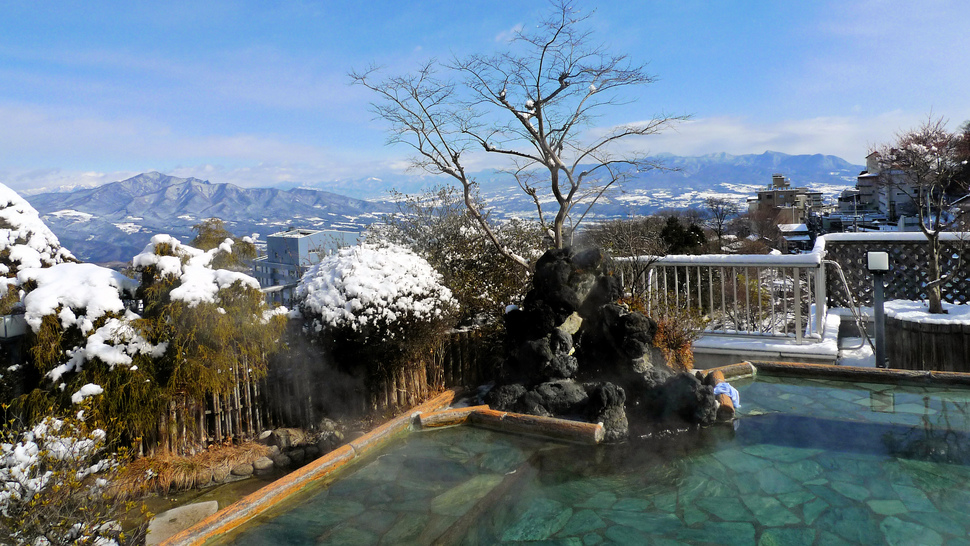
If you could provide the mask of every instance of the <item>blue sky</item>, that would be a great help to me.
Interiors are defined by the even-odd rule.
[[[368,111],[369,91],[349,84],[348,71],[375,63],[403,73],[429,58],[500,50],[513,29],[527,27],[549,8],[544,0],[508,2],[419,1],[325,2],[68,2],[0,0],[0,182],[19,190],[66,184],[108,182],[149,170],[251,186],[267,186],[286,181],[311,182],[385,175],[402,170],[408,150],[385,146],[384,125]],[[648,65],[659,81],[643,89],[637,101],[600,120],[606,125],[649,118],[658,113],[693,115],[693,120],[644,142],[648,152],[693,155],[712,153],[826,153],[861,164],[868,149],[932,114],[949,118],[952,129],[970,118],[970,74],[965,57],[970,49],[970,12],[961,1],[702,2],[702,1],[579,3],[583,10],[596,9],[590,21],[597,40]]]

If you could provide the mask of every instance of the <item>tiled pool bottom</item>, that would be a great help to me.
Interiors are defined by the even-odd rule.
[[[465,427],[411,434],[382,455],[317,494],[290,504],[283,515],[264,517],[229,539],[232,544],[479,544],[530,542],[557,544],[969,544],[970,466],[965,465],[970,448],[970,391],[758,377],[756,382],[738,385],[743,400],[737,429],[713,428],[667,438],[631,442],[621,446],[566,446]]]

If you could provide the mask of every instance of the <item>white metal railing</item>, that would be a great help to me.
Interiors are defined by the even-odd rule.
[[[685,255],[637,258],[638,261],[652,260],[647,273],[638,280],[646,285],[638,287],[646,297],[649,315],[662,315],[672,308],[699,311],[706,319],[705,333],[794,338],[798,343],[822,340],[826,296],[822,252],[793,255]]]

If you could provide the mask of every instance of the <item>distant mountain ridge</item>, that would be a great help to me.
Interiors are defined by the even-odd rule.
[[[83,260],[97,262],[126,261],[143,248],[153,234],[168,233],[187,241],[194,235],[190,227],[209,217],[220,217],[234,233],[267,235],[290,226],[351,231],[359,231],[397,208],[387,200],[390,189],[413,194],[437,184],[453,183],[448,177],[394,175],[383,179],[367,178],[316,184],[293,184],[268,188],[248,188],[191,178],[180,178],[153,172],[92,188],[82,187],[70,192],[46,193],[25,196],[67,249]],[[645,215],[666,208],[701,207],[706,197],[719,196],[742,202],[771,183],[771,174],[780,173],[791,179],[793,186],[806,186],[830,197],[855,184],[857,174],[865,168],[831,155],[790,155],[771,151],[760,154],[741,155],[717,154],[688,157],[665,154],[654,157],[666,167],[634,174],[622,187],[604,196],[586,219],[596,221],[636,214]],[[498,217],[535,217],[534,204],[505,173],[487,171],[475,174],[484,197]]]
[[[168,233],[188,241],[193,235],[192,226],[207,218],[216,217],[223,219],[231,231],[240,235],[256,233],[263,237],[291,226],[352,231],[359,231],[393,209],[390,203],[365,201],[318,190],[266,188],[243,188],[230,184],[216,184],[194,178],[178,178],[151,171],[122,181],[65,193],[46,193],[26,197],[65,245],[81,259],[95,262],[126,261],[141,250],[153,234]]]
[[[771,181],[771,174],[779,173],[791,178],[794,185],[841,186],[855,185],[855,177],[865,166],[853,164],[837,156],[819,154],[805,155],[791,155],[779,152],[767,151],[761,154],[731,155],[723,152],[697,156],[680,156],[664,153],[649,158],[675,171],[651,171],[639,174],[630,184],[634,187],[655,187],[676,181],[678,185],[686,178],[690,186],[699,190],[714,189],[723,184],[740,184],[750,187],[767,186]],[[415,193],[435,184],[448,184],[452,181],[445,176],[393,174],[377,178],[344,179],[316,182],[286,182],[275,186],[282,189],[299,188],[327,190],[361,199],[386,199],[390,190],[394,189],[404,193]],[[498,185],[500,194],[508,185],[508,176],[496,171],[474,173],[486,196]]]
[[[662,154],[651,158],[664,167],[635,174],[620,187],[603,196],[586,220],[603,220],[631,214],[647,215],[662,209],[673,208],[702,207],[705,199],[712,196],[721,197],[744,203],[746,198],[755,196],[757,191],[770,185],[772,174],[784,174],[795,187],[807,187],[833,199],[844,189],[855,185],[857,175],[865,168],[860,165],[854,165],[836,156],[818,154],[812,155],[792,155],[768,151],[762,154],[733,155],[722,153],[699,156],[677,156],[670,154]],[[534,207],[514,184],[498,183],[496,177],[488,177],[482,182],[483,194],[487,201],[514,215],[533,213]]]

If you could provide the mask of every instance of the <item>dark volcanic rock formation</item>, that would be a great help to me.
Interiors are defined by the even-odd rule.
[[[702,384],[693,374],[673,371],[664,364],[651,362],[651,348],[657,325],[653,320],[618,303],[623,291],[619,279],[604,272],[604,256],[598,248],[575,253],[571,248],[547,251],[537,262],[532,288],[525,298],[522,308],[509,311],[505,318],[508,356],[504,365],[502,384],[488,393],[484,400],[495,409],[546,416],[552,415],[604,423],[607,440],[620,440],[628,435],[630,421],[664,426],[707,425],[714,422],[716,405],[712,387]]]

